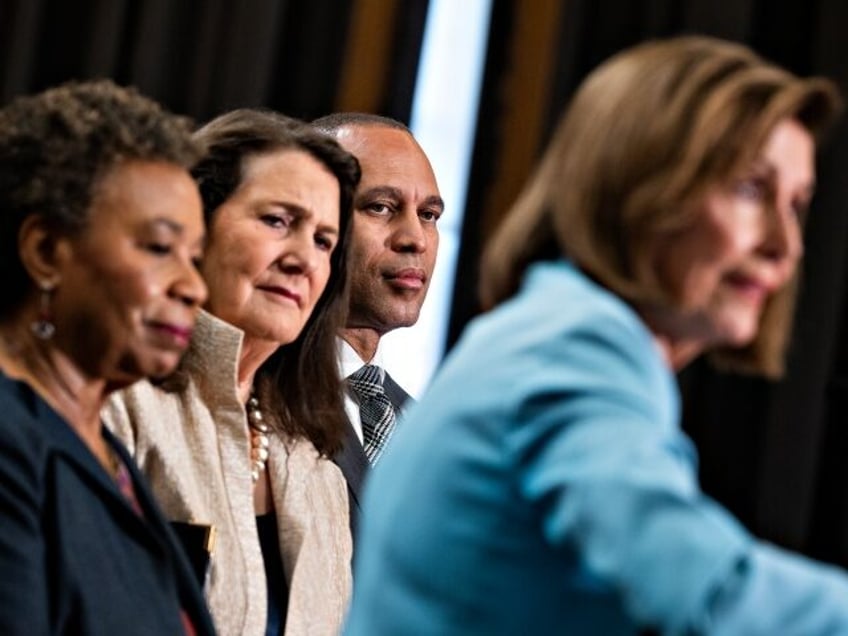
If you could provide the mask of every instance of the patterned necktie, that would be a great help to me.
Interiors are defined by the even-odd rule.
[[[386,395],[381,379],[382,373],[380,367],[373,365],[365,365],[348,378],[348,383],[351,389],[358,399],[359,403],[364,442],[364,451],[372,466],[377,463],[395,428],[396,416],[394,407]]]

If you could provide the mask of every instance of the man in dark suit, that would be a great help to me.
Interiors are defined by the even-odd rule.
[[[348,394],[346,406],[350,425],[344,447],[334,458],[348,482],[351,510],[351,526],[355,537],[363,483],[369,467],[378,461],[393,431],[397,416],[409,396],[379,365],[379,345],[381,337],[394,329],[411,326],[417,321],[434,269],[439,238],[437,224],[444,207],[430,162],[407,127],[392,119],[362,113],[341,113],[315,120],[314,125],[335,137],[342,146],[357,157],[361,165],[362,177],[354,198],[354,212],[348,268],[350,279],[350,304],[347,324],[340,334],[341,367]]]

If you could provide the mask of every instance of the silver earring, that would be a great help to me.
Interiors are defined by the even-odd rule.
[[[56,329],[55,325],[52,321],[50,306],[52,295],[55,285],[49,282],[43,282],[39,284],[41,292],[39,317],[30,324],[30,328],[33,334],[41,340],[49,340],[54,336]]]

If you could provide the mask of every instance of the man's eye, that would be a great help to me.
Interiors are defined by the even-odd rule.
[[[391,212],[391,208],[388,204],[380,202],[375,202],[367,205],[365,209],[376,214],[387,214]]]

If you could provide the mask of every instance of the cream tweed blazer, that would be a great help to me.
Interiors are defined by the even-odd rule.
[[[188,377],[187,387],[171,393],[143,381],[113,395],[102,413],[106,424],[125,443],[142,470],[167,517],[171,520],[215,525],[217,538],[204,591],[218,632],[225,636],[265,636],[267,596],[263,559],[256,526],[249,460],[249,441],[245,410],[236,393],[236,373],[243,332],[203,311],[183,364]],[[346,482],[337,466],[326,458],[320,458],[314,446],[306,439],[284,439],[272,434],[267,465],[279,531],[279,545],[289,590],[285,635],[290,636],[339,634],[350,595],[352,550]]]

